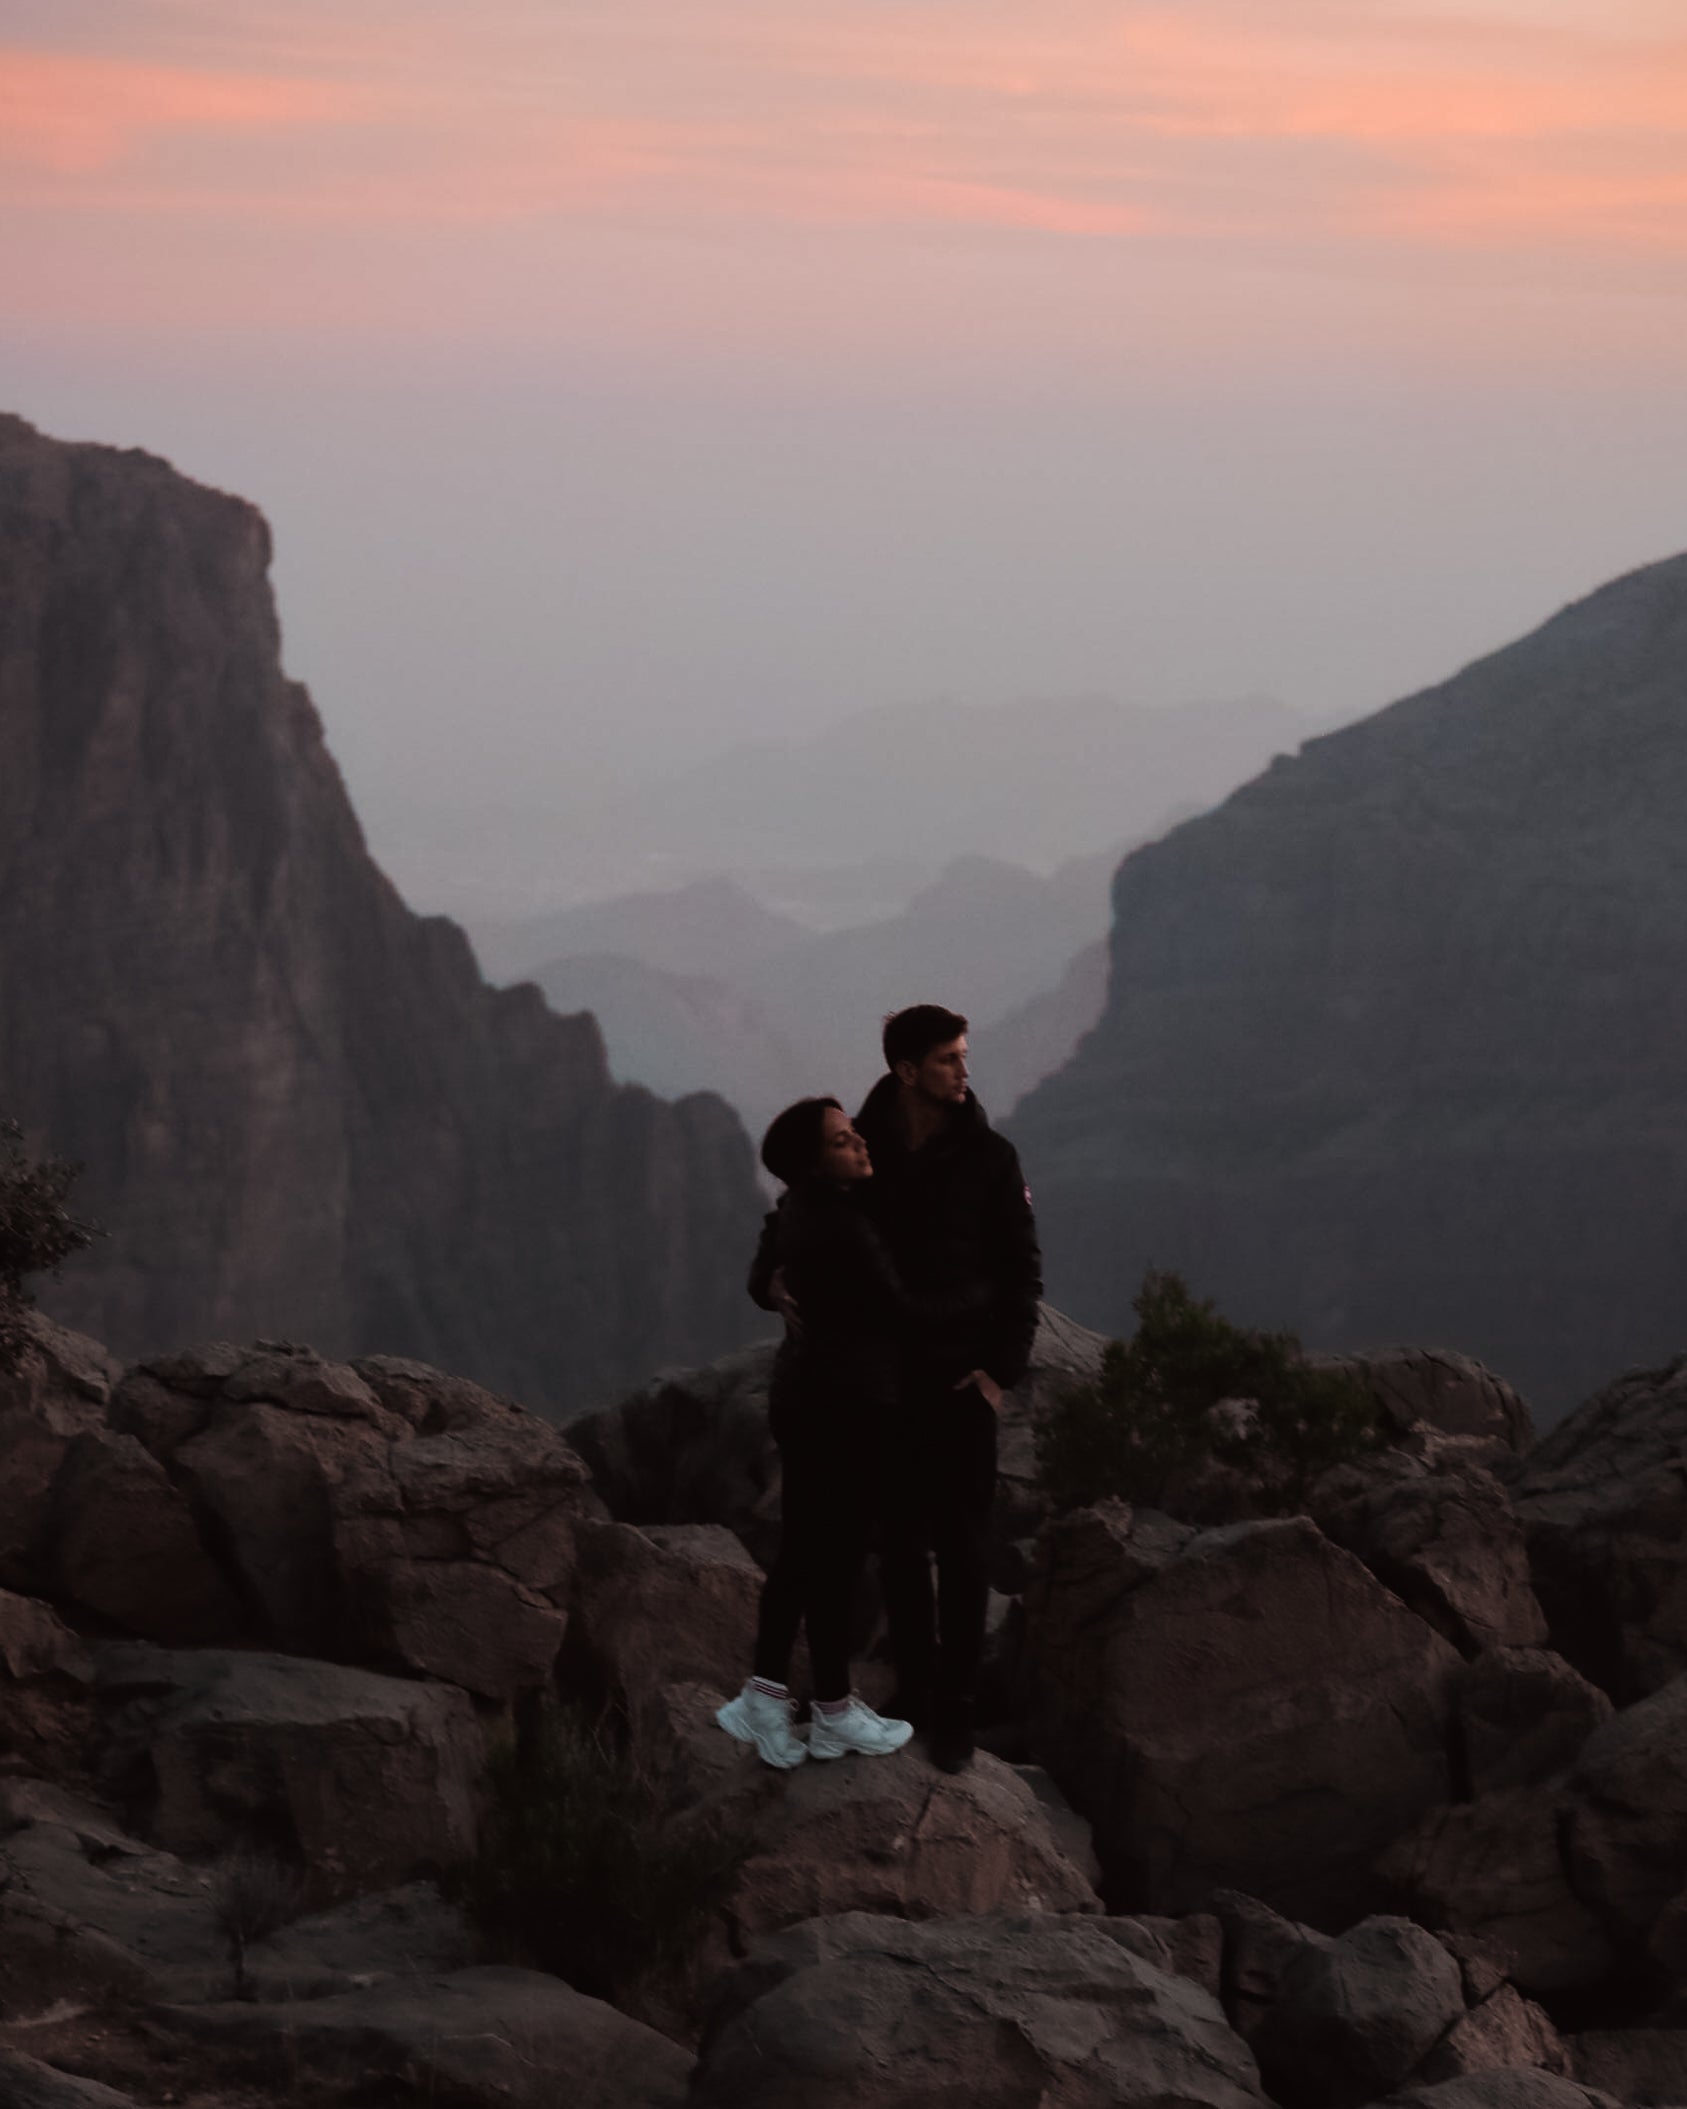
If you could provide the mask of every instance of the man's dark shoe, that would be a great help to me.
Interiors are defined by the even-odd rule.
[[[970,1765],[975,1752],[974,1707],[970,1700],[938,1698],[934,1705],[930,1746],[931,1760],[937,1768],[949,1774],[959,1773]]]

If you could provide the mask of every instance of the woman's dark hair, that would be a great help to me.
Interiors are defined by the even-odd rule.
[[[843,1110],[840,1101],[832,1097],[811,1097],[796,1102],[777,1114],[765,1133],[760,1152],[762,1165],[787,1187],[818,1172],[825,1111],[831,1109]]]

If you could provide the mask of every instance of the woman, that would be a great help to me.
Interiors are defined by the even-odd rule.
[[[762,1163],[786,1186],[759,1258],[781,1268],[802,1321],[779,1348],[770,1388],[770,1421],[782,1461],[782,1538],[762,1593],[753,1675],[715,1718],[776,1768],[791,1768],[805,1759],[893,1753],[912,1737],[910,1723],[883,1719],[850,1692],[849,1619],[884,1481],[890,1421],[896,1406],[903,1340],[908,1326],[931,1314],[904,1290],[881,1240],[859,1206],[859,1189],[873,1174],[868,1150],[837,1099],[812,1097],[790,1106],[775,1118],[762,1142]],[[816,1694],[807,1749],[793,1730],[787,1667],[800,1625],[806,1629]]]

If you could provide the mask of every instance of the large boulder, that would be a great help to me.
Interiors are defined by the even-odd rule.
[[[1542,1648],[1503,1646],[1488,1649],[1466,1665],[1457,1682],[1457,1709],[1465,1766],[1472,1794],[1479,1797],[1498,1789],[1539,1785],[1566,1770],[1594,1730],[1612,1715],[1611,1701],[1561,1657]]]
[[[763,1576],[733,1532],[713,1524],[634,1526],[617,1522],[586,1521],[580,1528],[572,1597],[567,1662],[570,1680],[633,1717],[650,1696],[672,1682],[693,1681],[733,1693],[750,1673]]]
[[[0,1786],[0,1947],[5,1957],[0,2012],[8,2020],[25,2019],[65,2004],[221,1996],[229,1990],[227,1945],[218,1927],[213,1869],[193,1866],[130,1835],[115,1814],[86,1798],[39,1781],[15,1780]]]
[[[577,1521],[596,1507],[585,1465],[552,1426],[465,1380],[389,1356],[344,1365],[287,1343],[212,1343],[151,1362],[128,1374],[111,1395],[110,1426],[79,1436],[58,1473],[58,1584],[65,1597],[144,1637],[175,1645],[248,1637],[290,1650],[445,1678],[491,1700],[505,1701],[548,1680],[564,1638]]]
[[[1285,1972],[1268,2019],[1255,2041],[1263,2075],[1275,2098],[1313,2109],[1353,2109],[1407,2080],[1466,2009],[1458,1961],[1430,1934],[1406,1918],[1373,1915],[1324,1946],[1306,1946]]]
[[[352,1990],[387,1977],[456,1969],[471,1961],[472,1937],[462,1916],[431,1883],[413,1882],[307,1915],[299,1871],[271,1858],[238,1851],[191,1863],[131,1835],[114,1812],[84,1797],[35,1779],[0,1783],[0,1948],[5,1956],[0,2019],[15,2020],[82,2004],[219,2000],[234,1996],[299,2000]]]
[[[1600,1391],[1544,1438],[1526,1462],[1515,1491],[1540,1599],[1548,1617],[1553,1647],[1622,1705],[1655,1690],[1687,1667],[1687,1355],[1660,1369],[1630,1372]]]
[[[1331,1476],[1336,1487],[1349,1478],[1358,1484],[1344,1499],[1316,1501],[1313,1510],[1324,1533],[1359,1556],[1387,1587],[1468,1656],[1490,1647],[1534,1645],[1546,1640],[1546,1620],[1532,1588],[1523,1533],[1506,1490],[1480,1460],[1480,1446],[1465,1439],[1438,1437],[1397,1447],[1364,1465]]]
[[[1586,1740],[1569,1778],[1573,1802],[1567,1837],[1568,1862],[1573,1886],[1619,1945],[1635,1949],[1644,1943],[1668,1903],[1687,1885],[1687,1677],[1685,1673],[1645,1700],[1611,1717]]]
[[[68,1451],[79,1435],[103,1428],[105,1403],[122,1372],[101,1344],[32,1312],[25,1317],[25,1339],[13,1366],[0,1369],[0,1455],[6,1462],[0,1478],[0,1586],[39,1594],[46,1588],[54,1522],[52,1503],[54,1486]]]
[[[913,1919],[987,1912],[1099,1912],[1088,1830],[1038,1768],[1011,1766],[982,1751],[964,1773],[947,1776],[931,1766],[921,1741],[890,1757],[807,1763],[787,1773],[767,1767],[714,1722],[722,1690],[696,1683],[673,1683],[643,1696],[633,1717],[632,1763],[660,1789],[660,1816],[682,1836],[729,1841],[735,1871],[721,1907],[721,1955],[749,1938],[808,1919],[861,1910]]]
[[[1574,2078],[1585,2087],[1599,2091],[1624,2103],[1687,2103],[1687,2029],[1646,2027],[1587,2031],[1570,2038],[1569,2047]]]
[[[777,1345],[770,1339],[700,1369],[661,1372],[648,1386],[617,1404],[570,1421],[567,1438],[589,1467],[596,1487],[615,1519],[641,1526],[710,1523],[733,1531],[764,1564],[777,1548],[780,1488],[778,1455],[767,1426],[768,1386]]]
[[[1517,1453],[1528,1451],[1535,1439],[1531,1415],[1525,1401],[1509,1383],[1475,1358],[1452,1350],[1397,1345],[1344,1356],[1318,1355],[1311,1358],[1318,1366],[1353,1375],[1372,1393],[1388,1424],[1399,1436],[1421,1425],[1455,1436],[1478,1438]]]
[[[1562,1783],[1527,1789],[1508,1789],[1432,1810],[1386,1850],[1378,1870],[1403,1907],[1425,1923],[1479,1936],[1507,1956],[1509,1974],[1525,1992],[1548,1995],[1599,1985],[1611,1975],[1619,1956],[1602,1922],[1573,1885],[1563,1846],[1575,1803]]]
[[[888,2104],[967,2105],[967,2109],[1094,2109],[1103,2102],[1119,2109],[1259,2109],[1264,2100],[1252,2057],[1210,1993],[1145,1961],[1101,1919],[974,1917],[913,1923],[854,1913],[813,1921],[759,1943],[726,1995],[702,2053],[692,2099],[697,2109],[888,2109]]]
[[[1346,1924],[1377,1901],[1368,1863],[1385,1843],[1451,1792],[1447,1745],[1458,1653],[1305,1517],[1190,1532],[1116,1503],[1066,1516],[1048,1532],[1026,1607],[1033,1745],[1072,1800],[1091,1820],[1104,1867],[1141,1908],[1174,1912],[1201,1907],[1218,1886],[1236,1886],[1313,1923]]]
[[[0,1758],[57,1774],[77,1772],[87,1761],[94,1719],[92,1662],[86,1646],[45,1603],[0,1589]]]
[[[1588,2089],[1566,2077],[1534,2067],[1485,2069],[1442,2081],[1407,2088],[1385,2098],[1375,2109],[1619,2109],[1610,2095]]]
[[[135,2098],[87,2077],[62,2071],[21,2051],[0,2048],[0,2100],[7,2109],[141,2109]]]
[[[112,1763],[144,1808],[151,1839],[183,1855],[203,1855],[252,1845],[300,1863],[318,1900],[343,1897],[456,1866],[474,1847],[485,1745],[472,1703],[459,1689],[287,1656],[219,1650],[168,1651],[137,1643],[109,1643],[98,1652],[97,1669],[103,1695],[114,1706]]]
[[[55,1531],[51,1570],[54,1592],[62,1599],[145,1638],[188,1646],[237,1639],[246,1621],[244,1604],[205,1547],[189,1496],[135,1437],[108,1428],[81,1433],[69,1447],[54,1490]]]
[[[372,2082],[384,2084],[382,2099],[450,2102],[457,2109],[552,2109],[564,2098],[572,2109],[682,2109],[693,2062],[690,2054],[652,2029],[551,1977],[523,1969],[483,1966],[442,1974],[416,1974],[321,1998],[277,2003],[233,2003],[166,2010],[163,2019],[214,2044],[263,2056],[317,2084],[337,2081],[365,2093]]]

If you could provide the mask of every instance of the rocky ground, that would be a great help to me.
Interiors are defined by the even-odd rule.
[[[3,2109],[403,2104],[469,2109],[701,2104],[848,2109],[1283,2105],[1283,2109],[1567,2109],[1590,2103],[1687,2103],[1687,1362],[1620,1380],[1537,1446],[1516,1395],[1462,1357],[1403,1351],[1358,1366],[1390,1416],[1390,1445],[1317,1484],[1304,1517],[1186,1520],[1111,1503],[1050,1519],[1037,1484],[1031,1426],[1058,1382],[1094,1365],[1100,1343],[1052,1314],[1005,1428],[986,1749],[962,1776],[938,1774],[921,1751],[773,1774],[717,1731],[711,1713],[743,1677],[779,1490],[764,1425],[765,1351],[676,1376],[563,1433],[465,1381],[392,1358],[339,1366],[289,1344],[211,1345],[125,1372],[96,1343],[44,1323],[0,1395],[0,2094]],[[499,1910],[546,1853],[600,1865],[603,1827],[578,1780],[514,1835],[510,1799],[566,1723],[601,1722],[597,1748],[639,1792],[641,1865],[711,1869],[681,1909],[567,1887],[525,1922]]]

